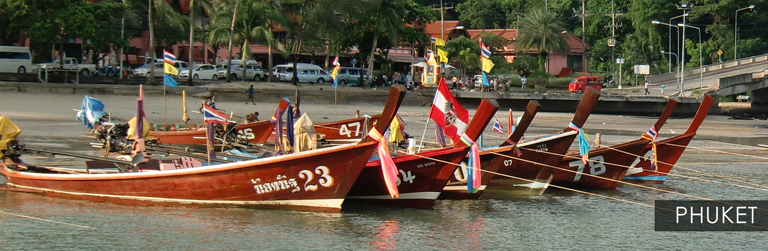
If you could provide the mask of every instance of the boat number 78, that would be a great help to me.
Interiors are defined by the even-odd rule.
[[[598,175],[602,174],[606,172],[606,168],[604,164],[603,165],[604,160],[604,156],[595,156],[597,157],[590,158],[588,162],[590,169],[590,175]],[[573,181],[579,181],[584,171],[585,166],[581,160],[578,160],[569,162],[569,167],[574,167],[578,166],[575,176]]]
[[[360,122],[352,122],[354,123],[345,124],[341,125],[339,132],[340,135],[346,135],[347,137],[351,137],[352,131],[349,129],[352,127],[356,128],[354,130],[355,137],[359,137],[360,135],[361,128],[360,127]]]

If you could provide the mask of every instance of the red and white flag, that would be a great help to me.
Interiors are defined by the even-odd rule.
[[[467,110],[461,106],[451,93],[444,80],[445,79],[441,77],[433,102],[430,114],[430,118],[439,126],[444,130],[445,134],[455,142],[457,142],[466,129],[469,119],[469,114]]]

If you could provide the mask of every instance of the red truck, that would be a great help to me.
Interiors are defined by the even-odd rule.
[[[579,92],[580,93],[585,91],[587,87],[591,87],[599,91],[601,90],[603,81],[601,77],[597,76],[581,76],[575,78],[570,82],[568,86],[568,90],[573,93]]]

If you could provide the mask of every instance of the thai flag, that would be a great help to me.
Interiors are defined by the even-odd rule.
[[[453,142],[457,142],[466,129],[469,119],[469,114],[467,110],[463,108],[451,93],[443,78],[441,76],[430,113],[430,117],[438,126],[443,128],[445,134],[453,140]]]
[[[177,61],[176,57],[171,53],[166,50],[163,50],[164,58],[165,63],[171,64],[171,65],[175,64],[175,61]]]
[[[481,41],[479,41],[479,43],[481,50],[481,55],[484,59],[485,58],[489,59],[491,55],[491,53],[487,46]]]
[[[646,131],[646,135],[653,139],[654,140],[656,140],[658,136],[658,134],[657,130],[654,124],[654,127],[653,125],[647,133]]]
[[[204,122],[207,123],[217,123],[221,124],[228,125],[228,123],[226,115],[206,105],[203,105],[203,109],[202,110],[204,118]]]
[[[436,38],[435,37],[431,37],[431,43],[434,44],[436,43]]]
[[[501,134],[504,134],[504,129],[500,123],[498,119],[495,119],[493,127],[493,130]]]

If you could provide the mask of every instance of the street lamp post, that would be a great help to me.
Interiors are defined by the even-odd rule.
[[[750,10],[754,9],[755,5],[750,5],[750,6],[743,8],[737,9],[735,12],[735,16],[734,35],[734,60],[738,59],[737,58],[737,42],[738,32],[737,34],[738,26],[737,28],[738,22],[738,12],[744,10],[750,9]]]
[[[699,35],[699,39],[700,63],[700,89],[704,88],[703,87],[703,72],[702,51],[702,47],[701,42],[702,44],[701,35],[701,29],[698,27],[678,23],[678,26],[683,27],[693,28],[698,30]]]
[[[679,28],[678,26],[663,22],[657,20],[653,20],[652,23],[652,24],[659,25],[665,25],[671,27],[677,28],[679,34]],[[682,79],[681,77],[679,84],[679,88],[682,89]],[[680,66],[682,65],[678,64],[678,68],[682,67]],[[680,54],[676,54],[676,56],[678,55],[682,55]],[[682,56],[679,56],[679,58],[682,58]],[[679,72],[679,69],[678,72],[681,73],[683,72]],[[679,50],[679,45],[678,48]],[[684,14],[683,16],[685,16]],[[679,39],[678,40],[679,42]],[[682,64],[682,61],[681,62]]]
[[[663,50],[662,49],[661,53],[664,54],[675,56],[675,61],[676,63],[678,59],[678,55],[676,53],[672,52],[666,52]],[[676,81],[677,81],[679,76],[676,76]],[[677,73],[677,68],[676,71]],[[671,57],[670,58],[671,60]]]
[[[680,76],[681,80],[680,83],[678,96],[682,96],[684,89],[684,75],[685,67],[684,63],[685,57],[685,25],[687,13],[693,6],[693,3],[688,4],[685,3],[681,4],[675,4],[679,10],[683,10],[683,19],[682,34],[681,51],[679,55],[680,61]]]
[[[679,27],[671,25],[669,25],[669,30],[668,45],[669,50],[672,50],[671,45],[671,28],[676,28],[677,30],[676,36],[677,40],[677,49],[676,47],[678,54],[680,51],[680,32]],[[668,23],[671,24],[674,19],[680,18],[684,16],[688,16],[687,12],[686,14],[680,15],[670,18]],[[669,72],[671,72],[671,66],[672,62],[670,56],[669,67]],[[677,62],[677,60],[674,61]]]

